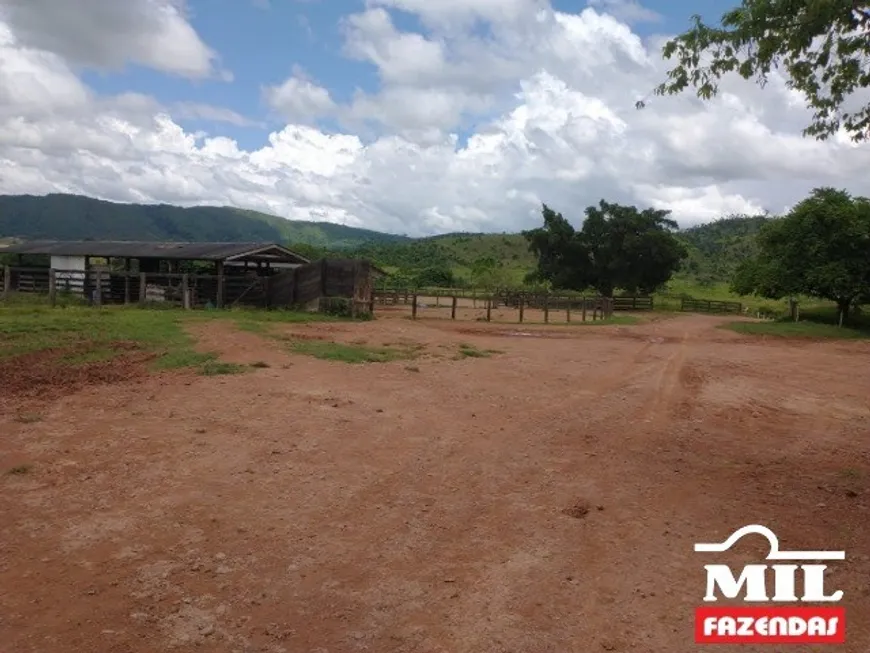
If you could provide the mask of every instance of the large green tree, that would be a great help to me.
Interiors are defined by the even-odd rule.
[[[668,281],[687,255],[686,249],[675,237],[672,232],[678,225],[668,217],[669,211],[649,208],[641,211],[635,207],[609,203],[601,199],[598,206],[590,206],[585,211],[586,218],[581,229],[577,232],[564,217],[544,204],[542,211],[544,226],[523,233],[538,261],[534,276],[539,280],[549,282],[556,289],[582,290],[592,287],[605,296],[612,296],[616,288],[629,292],[651,293]]]
[[[759,254],[739,266],[732,283],[732,289],[740,294],[755,294],[774,299],[797,295],[808,295],[836,302],[843,320],[847,318],[851,307],[870,292],[870,199],[852,196],[847,191],[818,187],[809,197],[798,204],[784,217],[765,224],[758,234]]]
[[[698,15],[692,17],[692,28],[666,43],[663,52],[665,59],[676,58],[676,66],[668,72],[668,80],[654,89],[656,95],[677,94],[692,86],[702,100],[715,96],[721,76],[733,72],[764,85],[773,69],[777,69],[784,75],[789,86],[803,93],[815,115],[803,134],[825,140],[842,128],[857,141],[870,137],[870,105],[862,102],[844,109],[850,97],[870,85],[870,10],[867,2],[855,0],[743,0],[740,5],[724,14],[718,26],[706,25]]]

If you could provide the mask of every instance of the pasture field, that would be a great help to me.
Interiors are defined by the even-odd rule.
[[[843,589],[847,618],[845,652],[870,651],[870,550],[870,404],[870,340],[768,336],[745,331],[777,326],[716,316],[648,314],[620,323],[541,325],[424,318],[413,322],[403,313],[377,310],[378,320],[354,322],[290,313],[155,311],[15,306],[0,308],[0,646],[16,652],[194,652],[556,653],[693,651],[693,609],[703,604],[706,563],[763,561],[767,543],[750,539],[715,560],[693,551],[694,542],[720,542],[742,525],[763,523],[778,535],[782,549],[845,549],[847,560],[832,562],[826,590]]]

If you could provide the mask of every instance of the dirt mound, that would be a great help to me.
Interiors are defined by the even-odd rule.
[[[105,359],[88,361],[86,356],[94,351],[92,346],[83,345],[71,348],[55,348],[14,356],[0,360],[0,386],[3,400],[28,398],[51,399],[80,390],[85,386],[120,382],[143,376],[148,372],[144,364],[156,357],[155,353],[143,350],[134,342],[117,341],[100,348],[110,350],[112,355]],[[83,357],[77,362],[76,357]]]

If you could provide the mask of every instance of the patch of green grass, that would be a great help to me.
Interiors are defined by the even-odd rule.
[[[79,353],[71,354],[64,356],[60,359],[60,363],[74,366],[83,365],[90,363],[106,361],[114,358],[118,354],[117,350],[107,347],[98,347],[88,351]]]
[[[770,321],[766,322],[735,322],[727,323],[721,326],[742,334],[781,337],[804,338],[857,339],[863,339],[870,338],[870,332],[864,330],[808,321],[795,322],[791,321]]]
[[[471,357],[472,358],[486,358],[491,356],[494,354],[503,353],[502,351],[493,349],[486,349],[482,350],[472,345],[465,343],[459,343],[459,358]]]
[[[355,345],[333,342],[314,340],[298,340],[292,342],[291,348],[296,353],[312,356],[319,359],[355,364],[362,363],[385,362],[414,358],[419,351],[419,347],[375,347],[364,345]]]
[[[236,310],[208,311],[155,310],[116,306],[98,308],[77,304],[53,308],[37,295],[22,295],[23,299],[0,304],[0,358],[57,348],[75,348],[76,352],[63,357],[62,364],[79,365],[113,358],[116,353],[112,345],[120,341],[136,343],[144,349],[157,354],[152,364],[152,369],[202,368],[217,359],[214,354],[195,352],[195,340],[185,332],[184,324],[217,319],[229,319],[248,331],[265,332],[272,324],[320,321],[335,321],[339,318],[319,314],[294,311]]]
[[[798,323],[785,317],[775,321],[759,322],[735,322],[723,325],[723,327],[745,334],[800,338],[859,339],[870,339],[870,316],[862,312],[858,311],[849,316],[843,327],[839,327],[839,316],[836,308],[828,306],[813,306],[801,310]]]
[[[165,370],[200,367],[217,359],[217,355],[211,352],[207,353],[197,352],[190,348],[175,348],[164,353],[153,362],[152,368],[156,370]]]
[[[247,370],[247,366],[236,364],[212,360],[205,363],[200,367],[199,371],[200,375],[209,376],[239,374]]]

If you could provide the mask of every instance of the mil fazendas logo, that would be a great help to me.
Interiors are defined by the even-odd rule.
[[[845,639],[845,607],[828,607],[842,600],[842,590],[826,593],[825,574],[829,566],[818,561],[845,560],[845,551],[780,551],[778,538],[769,528],[759,525],[748,525],[737,530],[722,543],[695,545],[694,551],[710,554],[727,552],[745,535],[756,534],[765,537],[771,548],[766,558],[771,564],[746,564],[735,578],[730,566],[723,564],[706,564],[706,585],[705,602],[714,603],[721,598],[742,600],[744,605],[697,607],[695,613],[695,641],[700,644],[733,643],[806,644],[843,643]],[[778,606],[746,606],[753,603],[782,604]],[[802,593],[797,591],[798,579],[802,580]],[[825,606],[803,604],[830,604]]]

